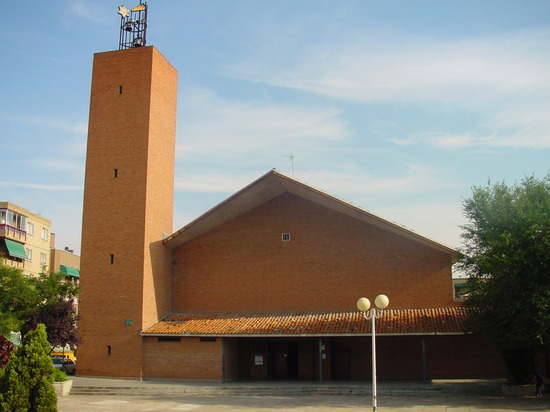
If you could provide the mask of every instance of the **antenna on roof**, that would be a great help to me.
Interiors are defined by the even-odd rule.
[[[284,157],[290,158],[289,159],[291,163],[291,176],[294,177],[293,158],[294,159],[293,153],[290,153],[290,155],[281,155]]]
[[[118,7],[118,12],[121,16],[120,34],[119,43],[119,50],[127,49],[144,46],[146,45],[147,13],[147,3],[140,0],[140,4],[132,9],[129,9],[124,5]]]

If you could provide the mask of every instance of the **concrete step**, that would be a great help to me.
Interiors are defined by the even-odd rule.
[[[371,385],[338,385],[231,385],[225,386],[161,385],[126,386],[73,386],[70,393],[72,395],[128,396],[155,396],[178,397],[201,396],[295,396],[328,395],[352,395],[371,396]],[[395,385],[378,387],[377,392],[378,396],[433,396],[455,394],[472,394],[476,393],[499,394],[500,386],[462,386],[458,387],[426,385],[419,384],[414,386],[406,385],[402,387]]]

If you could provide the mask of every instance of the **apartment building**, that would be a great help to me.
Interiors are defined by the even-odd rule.
[[[0,202],[0,259],[2,264],[20,269],[28,276],[37,276],[44,271],[51,272],[59,272],[66,275],[68,280],[78,285],[80,274],[80,257],[67,247],[63,250],[55,249],[55,234],[51,232],[51,221],[22,207],[9,202]]]
[[[38,276],[42,271],[50,269],[51,221],[22,207],[9,202],[0,202],[0,250],[1,262],[5,265],[21,269],[28,275],[33,276]]]

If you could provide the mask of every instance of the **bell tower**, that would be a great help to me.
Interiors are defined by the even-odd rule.
[[[84,192],[81,263],[81,290],[79,308],[82,343],[78,349],[78,374],[85,376],[114,376],[141,377],[143,360],[141,331],[171,310],[171,253],[162,245],[163,235],[173,231],[173,210],[177,72],[155,47],[137,44],[133,47],[95,54],[93,64]],[[122,16],[122,24],[130,17]]]

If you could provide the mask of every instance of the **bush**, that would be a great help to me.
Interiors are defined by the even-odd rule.
[[[0,392],[2,396],[0,402],[0,409],[4,412],[57,412],[57,397],[52,384],[53,380],[54,368],[49,355],[49,346],[46,336],[46,332],[44,324],[39,324],[35,330],[30,332],[24,337],[21,345],[12,356],[0,383]]]
[[[63,371],[59,369],[55,368],[54,369],[53,378],[54,382],[63,382],[68,380],[67,374]]]
[[[12,352],[13,352],[15,345],[4,336],[0,334],[0,373],[5,368],[9,361]]]

